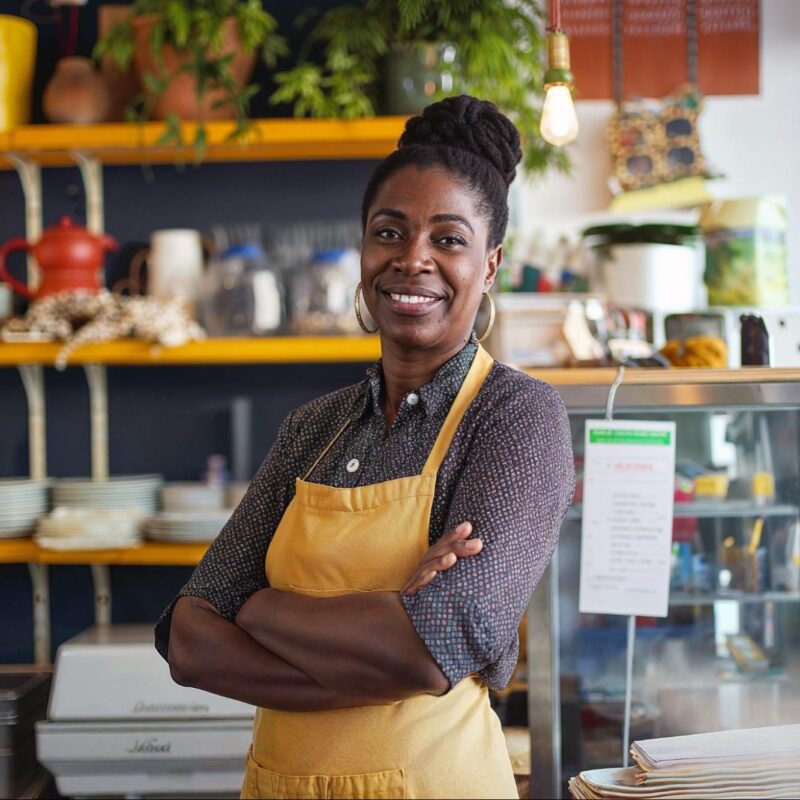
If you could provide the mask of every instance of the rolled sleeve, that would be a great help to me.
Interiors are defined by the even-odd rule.
[[[159,653],[167,660],[170,628],[174,605],[181,596],[194,596],[209,601],[223,617],[232,621],[245,601],[255,592],[266,587],[265,560],[267,549],[294,491],[294,462],[291,445],[294,437],[291,413],[282,424],[275,442],[253,479],[246,494],[206,553],[189,580],[165,610],[155,627],[155,645]]]
[[[403,597],[404,606],[415,628],[453,687],[467,675],[478,674],[491,689],[504,688],[512,675],[518,652],[518,627],[532,593],[547,566],[557,542],[561,524],[574,491],[574,468],[569,423],[564,405],[554,388],[521,375],[515,391],[507,393],[493,408],[485,424],[477,430],[446,517],[445,532],[468,520],[473,526],[473,536],[482,539],[483,547],[479,555],[462,559],[413,597]]]

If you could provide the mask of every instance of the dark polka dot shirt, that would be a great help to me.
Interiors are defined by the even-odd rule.
[[[531,594],[551,558],[575,483],[569,424],[563,403],[554,388],[497,362],[461,422],[439,472],[429,528],[430,544],[466,520],[485,544],[479,555],[460,560],[416,595],[402,600],[417,632],[452,685],[476,672],[490,689],[504,688],[514,671],[518,654],[518,627]],[[379,402],[383,381],[380,363],[369,370],[365,380],[310,402],[291,413],[283,423],[274,444],[237,509],[178,596],[193,595],[211,602],[222,616],[232,621],[248,596],[267,586],[263,564],[270,541],[294,492],[295,479],[304,475],[348,417],[354,421],[315,468],[308,480],[334,487],[356,487],[419,474],[477,350],[472,342],[440,368],[431,382],[407,394],[389,432]],[[156,647],[166,659],[172,604],[156,626]]]

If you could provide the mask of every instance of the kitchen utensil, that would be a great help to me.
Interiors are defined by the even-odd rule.
[[[70,218],[64,216],[58,225],[48,228],[37,242],[31,244],[22,238],[9,241],[0,250],[0,275],[19,295],[34,300],[65,290],[85,290],[95,292],[102,288],[102,271],[105,254],[117,247],[116,241],[108,235],[91,233],[86,229],[73,223]],[[18,250],[32,253],[41,273],[41,282],[37,289],[33,290],[10,275],[6,267],[6,260],[9,254]]]

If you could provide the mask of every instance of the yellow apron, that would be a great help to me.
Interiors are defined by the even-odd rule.
[[[487,689],[475,675],[458,682],[445,696],[420,695],[393,704],[313,712],[290,712],[258,708],[242,792],[242,798],[518,798],[517,791],[499,720],[490,707]],[[400,591],[429,546],[429,526],[437,473],[462,418],[492,367],[492,358],[480,347],[420,475],[352,488],[332,488],[297,478],[295,497],[288,506],[269,547],[266,559],[266,573],[271,588],[320,597],[372,591]]]

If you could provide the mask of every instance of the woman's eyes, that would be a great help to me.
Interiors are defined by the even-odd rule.
[[[466,246],[467,242],[463,237],[453,234],[438,237],[435,241],[444,245],[449,248],[462,246]],[[388,228],[382,228],[375,231],[375,235],[380,239],[394,241],[402,238],[401,234],[396,230]]]

